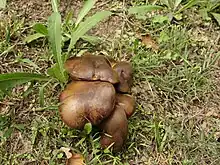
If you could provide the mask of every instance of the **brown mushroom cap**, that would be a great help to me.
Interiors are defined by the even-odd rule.
[[[120,83],[116,84],[116,89],[120,92],[126,93],[130,91],[130,89],[132,82],[132,67],[130,63],[126,62],[120,62],[116,64],[113,67],[113,68],[117,73],[119,77],[119,82]]]
[[[135,101],[133,97],[129,95],[125,94],[117,94],[116,99],[116,105],[113,114],[103,121],[99,126],[103,131],[103,135],[101,136],[101,140],[100,142],[102,147],[105,148],[109,147],[112,143],[113,145],[113,150],[116,151],[116,152],[121,150],[127,138],[128,130],[128,123],[127,118],[131,116],[134,112]]]
[[[121,106],[122,110],[123,108],[127,116],[127,118],[131,117],[135,110],[135,100],[133,96],[126,94],[117,94],[116,99],[116,104]]]
[[[98,56],[92,55],[88,53],[87,54],[81,57],[73,57],[67,60],[65,64],[65,68],[70,75],[73,80],[89,80],[89,81],[93,80],[97,80],[109,82],[113,84],[118,83],[119,81],[117,73],[113,70],[110,63],[106,57],[100,55]]]
[[[72,128],[83,128],[84,126],[88,121],[95,125],[99,124],[99,123],[112,114],[115,104],[115,90],[112,84],[111,84],[107,82],[93,81],[89,82],[85,81],[76,81],[67,85],[66,89],[61,93],[60,98],[61,105],[59,106],[60,115],[65,124]]]
[[[107,118],[104,122],[101,123],[99,127],[103,130],[103,133],[101,137],[100,143],[102,148],[106,148],[112,145],[113,145],[113,151],[117,152],[121,150],[127,138],[128,130],[128,123],[126,115],[123,108],[120,106],[116,105],[116,106],[115,110],[111,116]]]

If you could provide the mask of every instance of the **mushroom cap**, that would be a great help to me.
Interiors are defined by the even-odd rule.
[[[117,74],[112,68],[110,63],[106,57],[100,55],[98,56],[92,55],[89,53],[87,53],[81,57],[73,57],[69,59],[65,62],[65,68],[70,75],[73,80],[84,80],[93,81],[97,80],[109,82],[113,84],[120,82]]]
[[[94,125],[96,125],[100,123],[104,119],[111,115],[114,109],[115,103],[115,90],[112,84],[107,82],[93,81],[89,82],[85,81],[73,81],[72,83],[68,84],[65,90],[61,93],[60,98],[61,106],[60,104],[59,110],[61,118],[65,124],[72,128],[83,128],[86,123],[90,122]]]
[[[103,131],[100,142],[102,148],[106,148],[112,145],[113,143],[113,151],[117,152],[121,150],[127,138],[128,130],[128,123],[126,115],[123,108],[120,106],[116,105],[115,110],[112,115],[102,122],[99,126]]]
[[[116,104],[121,106],[122,110],[123,108],[125,112],[127,116],[127,118],[128,118],[132,116],[135,110],[135,100],[133,96],[126,94],[117,94],[116,97]]]
[[[119,62],[113,66],[113,68],[117,73],[119,77],[119,82],[120,83],[116,84],[116,89],[120,92],[126,93],[130,91],[130,89],[132,82],[132,67],[130,63],[123,61],[124,62]]]

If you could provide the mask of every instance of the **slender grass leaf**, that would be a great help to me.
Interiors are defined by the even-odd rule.
[[[84,22],[81,22],[76,30],[71,33],[71,41],[69,46],[68,51],[72,51],[71,50],[79,39],[80,38],[87,32],[92,28],[98,23],[104,19],[110,16],[112,13],[108,11],[100,11],[102,12],[98,12],[92,16],[87,18]]]
[[[198,2],[201,0],[190,0],[190,1],[177,11],[177,13],[179,13],[189,8],[190,8],[195,5],[199,3]]]
[[[48,31],[46,26],[40,23],[36,23],[33,27],[34,30],[38,33],[42,34],[46,36],[48,35]]]
[[[0,0],[0,9],[3,8],[3,10],[6,6],[6,0]]]
[[[56,0],[51,0],[52,6],[52,8],[54,12],[58,12],[58,1]]]
[[[56,62],[58,69],[57,75],[56,76],[61,82],[65,82],[66,80],[64,75],[64,71],[63,60],[61,54],[61,44],[62,40],[61,31],[61,15],[59,13],[55,12],[49,17],[48,24],[48,30],[49,40],[51,44],[53,55],[54,58]]]
[[[29,43],[40,38],[45,37],[45,35],[40,33],[35,33],[35,34],[27,36],[24,41],[25,43]]]
[[[8,128],[4,133],[3,136],[4,137],[7,139],[10,137],[13,132],[14,128],[13,130],[13,127]]]
[[[11,36],[11,29],[9,25],[7,25],[6,31],[6,35],[5,39],[6,37],[6,42],[9,43]]]
[[[25,125],[23,124],[15,124],[12,126],[20,131],[24,131],[25,129]]]
[[[49,80],[48,77],[45,76],[40,74],[30,73],[22,73],[18,72],[20,73],[14,73],[0,74],[0,90],[4,92],[8,90],[9,90],[17,85],[20,85],[27,82],[36,80],[37,81],[47,81]]]
[[[52,81],[48,81],[48,82],[44,84],[44,85],[39,88],[39,102],[41,107],[45,106],[44,105],[44,88]],[[51,80],[52,80],[52,79],[51,78]]]
[[[71,12],[68,12],[67,16],[65,18],[64,22],[64,26],[68,26],[71,22],[73,17],[73,11],[69,11]]]
[[[78,16],[75,24],[76,24],[77,27],[78,25],[88,13],[92,8],[96,2],[96,0],[86,0],[86,1],[83,6],[83,7],[79,13],[79,15]]]
[[[216,13],[211,13],[217,22],[218,22],[218,23],[220,27],[220,14]]]
[[[38,65],[37,65],[32,61],[30,59],[24,58],[25,59],[21,59],[18,61],[25,63],[29,64],[29,65],[34,67],[35,68],[39,68]]]
[[[13,45],[9,47],[4,51],[0,54],[0,56],[2,56],[12,51],[14,50],[12,49],[16,46],[14,45]]]
[[[157,10],[161,10],[164,8],[162,6],[154,5],[143,5],[141,6],[137,6],[129,8],[128,13],[131,14],[141,14]]]

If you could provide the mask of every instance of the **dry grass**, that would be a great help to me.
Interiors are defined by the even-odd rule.
[[[64,162],[65,158],[59,150],[62,146],[69,147],[85,156],[88,164],[129,164],[133,165],[152,164],[164,165],[171,164],[180,164],[187,165],[196,164],[203,165],[210,164],[214,165],[219,163],[220,144],[219,140],[220,136],[219,75],[219,63],[211,64],[213,57],[219,55],[220,45],[220,30],[215,22],[204,22],[193,8],[184,13],[188,19],[181,21],[179,25],[174,23],[162,25],[153,24],[150,18],[144,21],[131,18],[122,10],[131,4],[115,1],[98,1],[97,6],[92,12],[103,9],[109,9],[116,11],[114,16],[91,31],[90,33],[103,37],[102,43],[98,46],[87,49],[109,55],[115,58],[131,61],[135,69],[134,83],[132,91],[137,101],[136,112],[129,122],[129,136],[125,150],[120,154],[105,153],[99,146],[99,135],[92,133],[88,135],[81,131],[68,129],[60,119],[56,108],[57,100],[60,90],[59,86],[50,83],[45,90],[45,108],[40,108],[38,90],[42,83],[28,84],[13,89],[12,95],[5,98],[0,102],[0,133],[11,127],[12,135],[6,138],[0,138],[0,163],[5,164],[60,164]],[[44,73],[52,63],[49,53],[47,42],[43,39],[25,46],[22,41],[31,31],[30,27],[35,22],[45,22],[51,12],[50,2],[45,0],[40,2],[19,0],[9,2],[8,8],[0,13],[3,19],[0,23],[0,51],[4,51],[14,45],[9,52],[0,57],[0,73],[16,72],[21,71]],[[158,41],[162,31],[167,32],[170,40],[159,42],[159,52],[155,52],[143,46],[137,38],[137,33],[151,33],[154,39]],[[71,8],[77,16],[78,9],[83,5],[80,1],[62,1],[60,9],[64,17]],[[10,27],[11,31],[10,41],[4,43],[7,27]],[[168,51],[177,56],[175,60],[174,57],[164,58]],[[29,59],[35,64],[23,62],[22,59]],[[87,46],[81,48],[86,50]]]

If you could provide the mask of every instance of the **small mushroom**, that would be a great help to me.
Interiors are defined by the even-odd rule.
[[[108,59],[103,56],[99,55],[99,56],[92,55],[89,53],[87,53],[81,57],[73,57],[67,60],[65,64],[65,68],[70,75],[73,80],[87,80],[89,81],[93,80],[97,80],[109,82],[113,84],[115,84],[119,82],[118,76],[116,72],[116,71],[113,70],[109,61],[108,60]]]
[[[123,108],[127,116],[127,118],[130,118],[133,114],[135,110],[135,100],[133,96],[126,94],[117,94],[116,99],[116,104],[121,106],[121,108]]]
[[[100,142],[101,143],[101,147],[104,148],[110,147],[112,144],[113,148],[113,151],[117,152],[121,150],[127,138],[128,130],[128,123],[126,115],[123,108],[119,105],[116,105],[115,109],[112,115],[105,120],[105,121],[100,124],[100,127],[103,131]]]
[[[128,130],[128,124],[127,117],[130,117],[134,112],[134,99],[132,96],[128,95],[121,94],[117,94],[116,99],[116,106],[114,111],[111,116],[104,120],[99,126],[103,131],[103,133],[101,137],[101,141],[100,141],[102,148],[106,148],[112,145],[113,145],[113,150],[116,152],[121,150],[127,138]]]
[[[119,77],[119,82],[120,83],[116,84],[116,88],[119,92],[126,93],[130,91],[130,89],[132,82],[132,67],[130,63],[126,62],[122,61],[124,62],[119,62],[113,66],[113,68],[117,73]]]
[[[68,84],[65,90],[61,93],[60,98],[61,106],[60,104],[59,110],[61,118],[65,124],[72,128],[83,128],[86,123],[90,122],[94,125],[98,124],[106,118],[111,115],[114,109],[115,103],[115,90],[112,84],[111,84],[107,82],[93,81],[88,82],[86,81],[73,81],[72,83]]]

